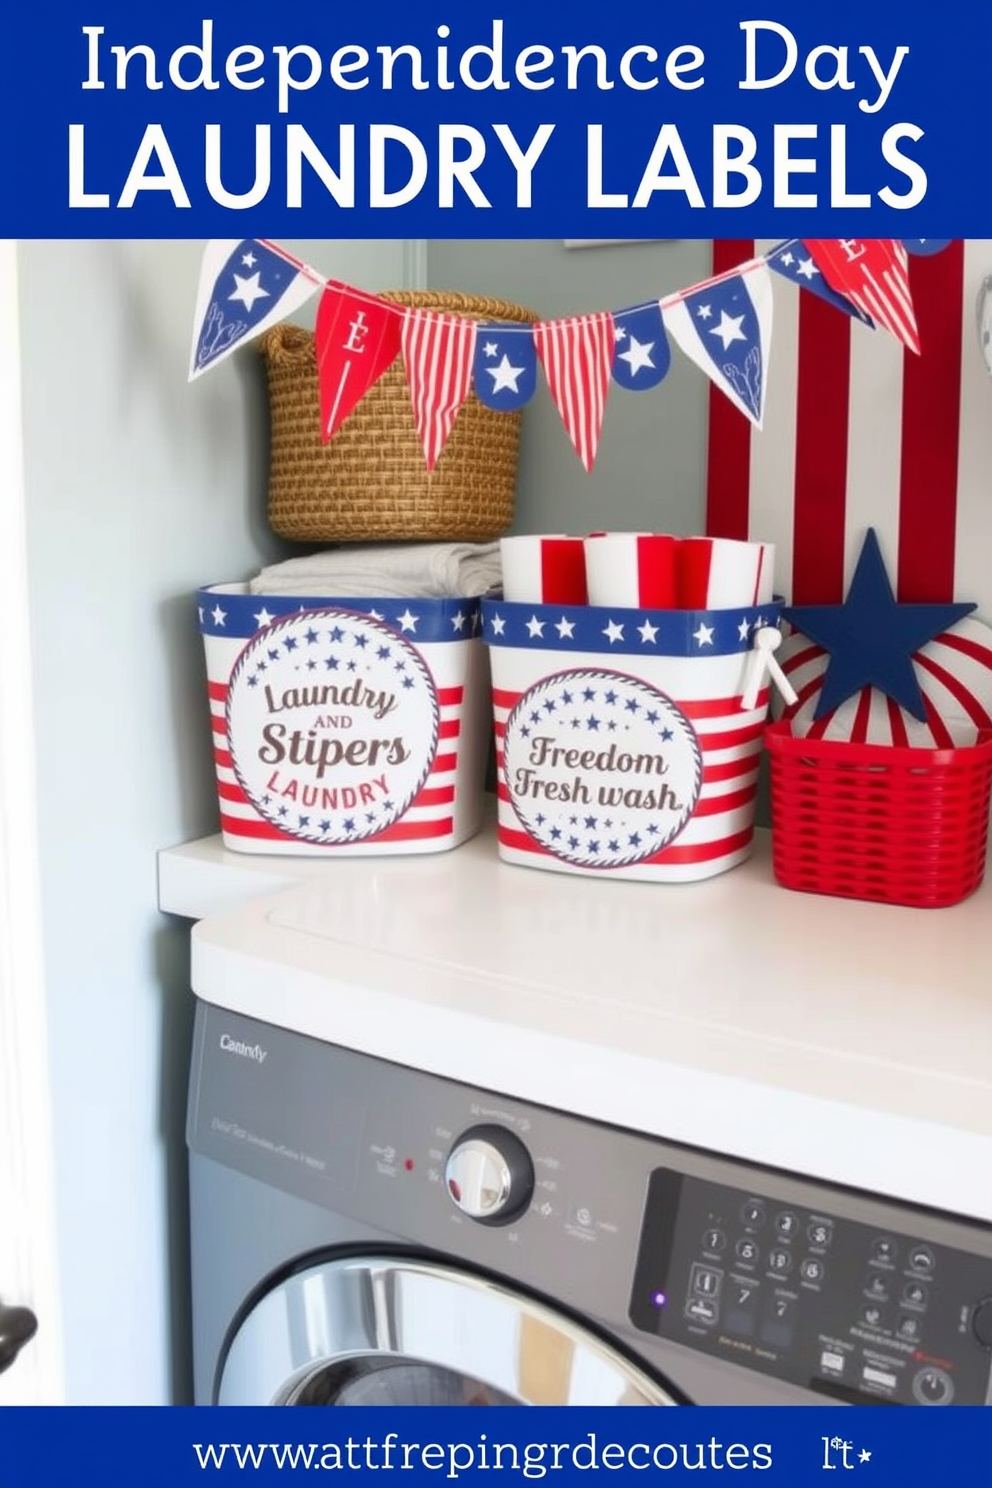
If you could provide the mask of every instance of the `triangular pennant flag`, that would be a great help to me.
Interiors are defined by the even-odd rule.
[[[812,292],[833,306],[871,327],[873,323],[870,317],[849,299],[831,288],[810,252],[805,247],[800,239],[794,238],[783,243],[766,255],[766,261],[770,268],[801,288]]]
[[[658,301],[613,312],[615,332],[615,346],[611,369],[613,380],[626,389],[638,391],[653,388],[663,380],[670,367],[671,354]]]
[[[428,471],[433,470],[457,416],[470,391],[477,323],[465,317],[427,310],[408,309],[403,312],[401,324],[401,345],[418,434],[424,449]]]
[[[705,372],[736,406],[760,429],[763,417],[772,321],[772,296],[770,275],[763,262],[745,264],[740,271],[713,279],[684,292],[678,299],[661,305],[665,325],[683,352]]]
[[[596,457],[605,408],[615,343],[615,334],[612,317],[608,311],[541,322],[534,326],[534,341],[551,393],[570,438],[587,472],[591,470]]]
[[[483,404],[496,410],[511,411],[523,407],[533,396],[536,389],[537,365],[532,326],[512,325],[497,323],[480,323],[478,327],[474,363],[474,384],[476,395]]]
[[[878,324],[916,353],[921,350],[909,283],[907,251],[899,240],[850,240],[803,240],[832,288],[850,299]]]
[[[327,442],[366,393],[399,355],[401,316],[397,307],[386,301],[331,280],[325,289],[318,307],[315,329],[315,347],[320,393],[322,440]]]
[[[325,281],[323,276],[271,243],[260,240],[212,240],[207,243],[202,260],[194,325],[189,381],[194,379],[229,355],[238,345],[292,315]]]

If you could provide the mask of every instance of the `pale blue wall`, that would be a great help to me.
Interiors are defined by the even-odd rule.
[[[189,1009],[187,925],[163,920],[156,909],[156,851],[217,827],[200,646],[191,595],[198,583],[244,576],[276,548],[264,521],[266,418],[260,360],[249,349],[189,387],[185,381],[201,244],[182,242],[31,242],[20,245],[29,576],[33,646],[44,933],[54,1110],[57,1219],[69,1403],[164,1403],[185,1393],[186,1300],[182,1123]],[[286,244],[323,271],[377,288],[403,283],[401,244]]]

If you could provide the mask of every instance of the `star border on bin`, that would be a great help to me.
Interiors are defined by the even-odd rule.
[[[867,685],[877,688],[921,722],[926,720],[925,702],[912,661],[914,653],[976,609],[976,603],[898,603],[892,589],[874,528],[868,528],[844,603],[832,605],[791,606],[782,611],[785,619],[830,654],[814,716],[816,720],[835,709]]]

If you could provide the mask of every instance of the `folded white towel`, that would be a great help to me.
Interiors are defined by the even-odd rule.
[[[342,547],[264,567],[249,585],[252,594],[282,594],[312,598],[380,597],[385,598],[416,598],[477,597],[499,586],[501,579],[499,542],[488,544],[448,543],[404,543]]]

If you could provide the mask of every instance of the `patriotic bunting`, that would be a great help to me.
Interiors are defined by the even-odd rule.
[[[535,394],[539,363],[566,430],[587,472],[595,462],[611,380],[627,391],[644,391],[660,385],[671,366],[670,338],[707,374],[728,402],[760,430],[765,410],[772,322],[771,270],[871,330],[879,324],[917,353],[921,343],[910,289],[909,258],[930,258],[948,248],[949,240],[804,240],[793,238],[711,279],[662,299],[621,309],[540,322],[530,326],[475,322],[458,315],[404,307],[323,276],[268,240],[216,240],[208,243],[201,266],[189,380],[217,364],[245,341],[292,315],[316,290],[323,289],[313,336],[319,383],[322,440],[326,443],[402,351],[415,421],[429,471],[435,467],[461,407],[472,390],[489,409],[520,410]]]
[[[898,240],[853,240],[803,240],[832,288],[849,299],[867,315],[918,354],[920,343],[909,284],[907,251]]]
[[[626,389],[637,391],[653,388],[663,380],[670,367],[671,356],[659,302],[655,301],[648,304],[614,312],[615,344],[612,365],[612,379]]]
[[[675,301],[661,303],[665,324],[682,351],[706,372],[736,407],[760,429],[763,415],[772,315],[771,280],[763,261],[755,261],[738,272],[687,291]]]
[[[598,448],[615,345],[614,325],[609,311],[589,315],[542,322],[534,327],[535,344],[554,400],[570,438],[587,472],[591,471]]]
[[[399,354],[401,317],[398,309],[387,302],[332,281],[326,287],[319,303],[315,328],[315,348],[321,404],[322,440],[327,442],[369,389],[388,368]]]
[[[534,396],[537,379],[537,362],[532,327],[481,323],[477,330],[474,373],[474,387],[479,400],[488,407],[502,411],[512,411],[523,407]]]
[[[470,392],[477,323],[464,317],[427,310],[407,310],[403,316],[401,326],[401,344],[418,434],[424,449],[428,471],[433,470],[460,410]]]
[[[259,240],[213,240],[208,243],[201,266],[189,376],[190,382],[230,354],[248,337],[255,337],[295,313],[324,283],[323,277],[273,244]]]

